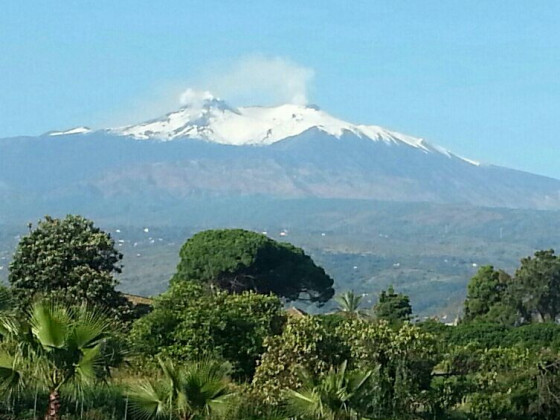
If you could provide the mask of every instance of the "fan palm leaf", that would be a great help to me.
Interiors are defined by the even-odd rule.
[[[351,317],[355,317],[360,318],[364,315],[360,308],[362,296],[354,293],[354,291],[348,291],[334,298],[338,304],[340,312],[341,311],[345,314]]]
[[[16,357],[4,353],[0,355],[0,395],[7,395],[12,393],[16,393],[24,389],[25,384],[23,378],[23,373],[21,369],[21,365]]]
[[[191,419],[197,416],[208,416],[214,413],[222,413],[229,409],[230,398],[232,394],[229,384],[229,365],[211,361],[203,361],[190,363],[183,368],[177,368],[170,362],[159,361],[163,376],[159,382],[147,381],[133,387],[130,393],[130,397],[134,411],[141,418],[148,419],[172,415],[176,415],[183,419]]]
[[[131,403],[131,410],[138,419],[149,419],[168,416],[172,407],[170,398],[172,391],[168,385],[160,382],[150,381],[145,381],[135,385],[133,389],[129,392],[129,396]]]
[[[337,369],[331,368],[327,374],[316,380],[308,374],[303,376],[303,385],[301,389],[287,391],[286,402],[289,413],[297,418],[307,418],[337,420],[348,420],[357,418],[357,410],[354,403],[355,398],[363,388],[365,384],[372,374],[372,371],[361,372],[357,371],[348,372],[346,360]]]
[[[101,363],[103,358],[102,347],[110,332],[110,322],[101,314],[85,307],[74,310],[52,302],[42,301],[34,304],[29,312],[19,319],[5,311],[0,319],[0,331],[4,342],[0,350],[0,382],[2,387],[13,391],[27,383],[41,385],[49,391],[49,413],[46,418],[56,418],[60,405],[60,389],[65,386],[79,390],[83,384],[90,383],[99,377]]]

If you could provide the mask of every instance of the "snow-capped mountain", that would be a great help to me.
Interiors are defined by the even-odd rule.
[[[132,136],[137,139],[150,139],[171,140],[179,138],[191,138],[202,139],[217,143],[241,146],[246,145],[269,145],[290,137],[298,135],[311,128],[315,128],[339,139],[345,131],[374,141],[401,142],[414,147],[423,148],[423,140],[387,130],[381,127],[352,124],[334,117],[315,106],[306,106],[289,104],[273,107],[249,107],[233,108],[220,99],[212,99],[196,105],[188,105],[161,118],[143,123],[111,130],[116,134]]]
[[[160,118],[129,126],[96,130],[83,127],[49,132],[42,136],[0,139],[0,218],[5,205],[18,217],[33,209],[41,216],[54,206],[66,212],[103,208],[107,211],[132,211],[136,206],[187,205],[193,197],[247,197],[355,199],[409,202],[464,203],[472,205],[519,208],[560,209],[560,181],[540,176],[471,161],[418,138],[372,125],[353,124],[334,117],[315,106],[285,105],[274,107],[251,107],[235,108],[220,100],[209,96],[202,101],[191,103]]]
[[[360,125],[347,122],[332,116],[315,105],[308,106],[289,104],[273,107],[247,107],[233,108],[223,101],[210,96],[198,103],[186,105],[176,112],[171,112],[161,118],[142,123],[109,130],[113,134],[128,136],[141,140],[154,139],[166,141],[183,138],[201,139],[220,144],[242,146],[250,145],[259,146],[270,145],[290,137],[297,136],[310,129],[315,129],[339,140],[345,133],[374,141],[380,141],[389,144],[406,145],[427,152],[437,152],[448,156],[452,154],[443,148],[429,144],[423,139],[392,131],[376,125]],[[479,163],[466,159],[469,163],[478,164]]]

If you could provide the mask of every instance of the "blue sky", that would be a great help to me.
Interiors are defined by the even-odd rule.
[[[187,88],[218,90],[217,94],[234,105],[271,104],[286,101],[292,92],[282,88],[288,84],[330,113],[353,122],[375,124],[423,138],[470,158],[560,178],[560,117],[560,1],[353,1],[185,1],[101,1],[10,1],[3,2],[0,18],[0,137],[40,133],[84,124],[95,128],[130,123],[177,108],[179,95]],[[251,72],[261,72],[260,83],[252,83]]]

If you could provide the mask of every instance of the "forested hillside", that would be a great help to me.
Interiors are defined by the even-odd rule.
[[[46,217],[19,239],[9,270],[9,287],[0,288],[0,415],[10,419],[168,419],[241,419],[342,420],[371,419],[558,419],[560,388],[560,327],[556,321],[560,315],[560,258],[551,250],[542,250],[522,259],[512,275],[488,265],[479,268],[467,285],[464,315],[451,326],[434,319],[418,322],[413,311],[414,300],[393,285],[380,292],[371,306],[360,293],[333,289],[333,279],[299,247],[276,241],[263,234],[239,229],[205,230],[182,243],[178,264],[168,288],[152,300],[128,299],[115,289],[123,258],[116,241],[91,221],[78,215],[61,219]],[[333,308],[328,314],[314,315],[284,307],[302,301],[318,307],[330,302]]]
[[[560,218],[558,212],[544,211],[480,208],[464,205],[449,205],[379,202],[364,200],[275,200],[263,198],[214,199],[191,200],[189,206],[163,209],[166,203],[134,208],[134,218],[128,213],[95,217],[96,222],[111,234],[124,256],[120,288],[130,293],[150,296],[165,290],[178,262],[180,244],[197,232],[212,228],[237,227],[266,233],[270,238],[290,242],[305,249],[334,279],[337,290],[351,290],[370,294],[366,299],[372,304],[378,292],[392,284],[411,296],[416,314],[421,316],[434,315],[456,318],[465,295],[467,281],[481,265],[490,264],[512,273],[521,258],[539,249],[560,249]],[[35,222],[38,217],[2,225],[0,234],[0,278],[7,280],[7,265],[18,241],[16,236],[27,233],[27,221]],[[175,225],[159,214],[172,214],[179,222]],[[97,213],[92,209],[85,214]],[[328,303],[324,309],[332,308]]]

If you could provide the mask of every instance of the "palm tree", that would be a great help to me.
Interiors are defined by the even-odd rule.
[[[0,317],[0,332],[2,344],[0,348],[0,392],[7,394],[16,392],[31,384],[45,388],[49,394],[48,406],[45,420],[60,420],[61,390],[64,386],[72,387],[79,392],[85,384],[91,383],[105,374],[102,347],[110,334],[111,324],[103,315],[84,306],[72,309],[55,303],[43,301],[34,304],[28,313],[18,316],[4,311]]]
[[[345,360],[337,369],[331,368],[328,373],[317,381],[307,371],[302,374],[303,386],[298,390],[289,390],[286,395],[286,403],[288,412],[296,418],[334,420],[354,420],[364,418],[358,415],[357,399],[368,379],[372,375],[372,371],[363,372],[355,371],[350,373],[347,369],[347,363]]]
[[[361,318],[362,314],[359,308],[362,300],[362,296],[355,294],[354,291],[348,291],[335,298],[340,310],[345,314],[351,317],[356,317]]]
[[[230,389],[229,374],[231,368],[229,364],[212,361],[204,361],[192,362],[183,368],[176,368],[172,362],[166,362],[159,360],[163,376],[159,381],[147,381],[134,386],[129,395],[133,409],[138,417],[147,419],[176,416],[183,420],[191,420],[198,419],[216,412],[223,412],[229,408],[230,398],[233,394]]]

